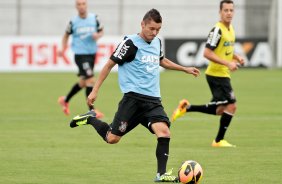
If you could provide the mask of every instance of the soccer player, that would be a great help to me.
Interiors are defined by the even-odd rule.
[[[244,61],[242,57],[234,53],[235,33],[231,23],[234,13],[234,5],[232,0],[222,0],[220,3],[220,20],[210,32],[206,43],[206,47],[204,51],[204,56],[210,61],[205,73],[207,82],[208,82],[212,95],[211,102],[205,105],[192,105],[185,99],[181,100],[178,106],[172,116],[172,121],[173,121],[182,116],[187,112],[200,112],[208,114],[217,115],[221,116],[218,133],[215,139],[212,143],[212,147],[236,147],[228,142],[224,139],[224,136],[236,110],[236,99],[230,81],[230,71],[235,71],[238,69],[238,65],[243,65]]]
[[[169,153],[170,131],[170,122],[163,108],[161,101],[159,78],[159,65],[167,69],[182,71],[195,76],[199,76],[199,70],[193,67],[185,67],[178,65],[164,57],[161,40],[157,37],[162,25],[162,18],[158,10],[152,9],[145,14],[141,23],[141,33],[125,36],[123,41],[119,45],[103,68],[96,82],[92,91],[88,97],[88,104],[91,105],[97,98],[99,90],[101,86],[113,67],[117,64],[118,68],[119,85],[124,96],[119,103],[119,107],[111,124],[108,124],[97,119],[95,112],[91,111],[85,114],[74,117],[70,123],[70,127],[76,127],[80,125],[91,124],[106,143],[113,144],[118,143],[122,137],[133,129],[140,123],[152,133],[156,135],[158,143],[156,148],[157,166],[157,174],[154,182],[173,182],[178,180],[177,177],[173,176],[171,171],[166,172],[166,167]]]
[[[86,98],[92,90],[94,83],[94,76],[93,72],[94,68],[94,63],[96,55],[97,49],[97,45],[96,41],[103,36],[103,27],[100,22],[96,14],[87,12],[87,0],[76,0],[75,3],[78,14],[72,18],[67,27],[64,35],[62,39],[62,51],[58,52],[59,56],[63,56],[64,53],[67,48],[69,36],[72,35],[72,42],[71,46],[74,53],[75,54],[74,59],[79,71],[78,73],[79,81],[75,83],[66,96],[59,97],[58,102],[60,104],[65,115],[70,115],[69,102],[73,96],[79,92],[82,88],[86,88],[85,89]],[[97,118],[102,118],[103,114],[96,109]],[[89,105],[90,111],[93,107]]]

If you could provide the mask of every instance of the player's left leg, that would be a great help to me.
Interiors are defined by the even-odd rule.
[[[172,122],[174,121],[185,114],[187,109],[190,105],[189,101],[185,99],[182,99],[179,103],[176,109],[174,110],[171,118]]]
[[[214,103],[210,103],[202,105],[192,105],[188,100],[184,99],[180,101],[178,106],[174,111],[172,115],[172,121],[174,121],[185,114],[187,112],[199,112],[213,115],[217,115],[216,114],[217,105]]]
[[[157,144],[156,150],[157,164],[157,174],[154,181],[157,182],[178,182],[178,178],[176,176],[172,175],[172,169],[167,172],[166,169],[168,159],[169,155],[169,149],[170,135],[170,131],[168,126],[166,122],[156,122],[152,124],[151,127],[154,133],[156,134],[158,143]]]
[[[154,180],[156,182],[178,182],[178,177],[172,175],[172,169],[168,171],[167,170],[167,164],[169,156],[170,131],[169,126],[170,128],[170,123],[169,119],[166,114],[162,105],[161,102],[156,102],[154,103],[147,103],[143,106],[144,112],[144,116],[145,118],[141,121],[143,126],[144,126],[149,129],[152,133],[156,135],[157,139],[156,153],[157,163],[157,172],[156,176]],[[148,111],[147,109],[152,109]]]
[[[216,137],[212,144],[213,147],[234,147],[236,146],[229,143],[225,140],[224,139],[225,134],[229,126],[234,115],[236,111],[236,103],[232,103],[227,105],[226,106],[224,109],[220,119],[219,129]],[[221,107],[220,105],[219,108]]]

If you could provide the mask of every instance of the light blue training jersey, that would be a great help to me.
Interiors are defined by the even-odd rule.
[[[155,97],[161,97],[160,92],[160,86],[159,71],[160,61],[163,57],[161,46],[161,42],[159,38],[155,37],[149,44],[141,38],[139,34],[135,34],[126,36],[122,43],[120,43],[118,47],[111,57],[111,59],[119,64],[118,69],[118,73],[119,83],[122,93],[134,92],[140,94]]]
[[[99,29],[100,24],[98,20],[96,15],[92,13],[88,13],[88,14],[86,18],[82,18],[78,16],[78,15],[72,18],[70,22],[66,31],[68,34],[72,34],[72,40],[71,47],[72,49],[75,54],[95,54],[97,51],[97,45],[96,41],[92,38],[93,34],[93,33],[97,32],[100,28]]]

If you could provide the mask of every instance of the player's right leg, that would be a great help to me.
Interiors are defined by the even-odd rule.
[[[69,106],[69,102],[73,96],[79,92],[83,87],[81,87],[80,83],[75,83],[67,95],[68,96],[61,96],[58,98],[58,102],[60,106],[61,106],[63,111],[65,115],[69,115],[70,113]]]
[[[72,128],[83,125],[89,125],[89,124],[93,126],[99,135],[107,142],[107,135],[108,133],[111,129],[109,125],[109,124],[100,120],[96,118],[96,113],[92,110],[84,114],[75,116],[71,121],[70,123],[70,127]]]
[[[75,62],[79,70],[78,76],[80,76],[80,78],[79,82],[75,83],[70,90],[66,96],[60,96],[58,99],[58,103],[60,104],[65,115],[69,115],[70,113],[69,106],[69,102],[73,96],[77,94],[81,89],[85,87],[85,85],[81,77],[83,74],[83,68],[81,60],[82,60],[81,56],[77,55],[75,55]]]
[[[94,111],[90,111],[84,114],[78,115],[73,118],[70,123],[70,127],[73,128],[78,126],[90,124],[91,123],[87,121],[89,117],[96,117],[96,113]]]
[[[69,103],[67,102],[66,101],[66,97],[65,96],[61,96],[58,98],[58,102],[61,107],[62,107],[62,111],[63,111],[65,115],[69,115],[70,113],[69,107]]]
[[[74,117],[70,123],[70,127],[74,128],[75,127],[82,125],[87,125],[89,124],[93,126],[98,133],[106,142],[110,144],[114,144],[118,142],[122,136],[131,130],[138,125],[138,121],[132,121],[137,124],[131,124],[131,122],[129,122],[129,119],[133,119],[138,111],[136,104],[136,100],[134,98],[130,98],[125,95],[121,101],[120,101],[118,110],[115,115],[115,117],[112,124],[110,125],[96,118],[96,113],[92,110],[84,114]]]

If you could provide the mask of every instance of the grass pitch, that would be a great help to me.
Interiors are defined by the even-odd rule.
[[[66,94],[77,79],[74,73],[0,73],[0,79],[1,89],[0,106],[0,183],[7,184],[86,184],[90,183],[109,184],[113,183],[122,184],[140,184],[153,183],[156,171],[156,161],[155,154],[156,138],[140,125],[123,138],[118,145],[106,145],[90,125],[71,129],[68,124],[72,116],[86,112],[84,90],[72,99],[70,107],[72,115],[66,118],[57,103],[58,96]],[[187,114],[175,122],[170,129],[172,135],[168,168],[174,167],[174,174],[184,160],[197,160],[204,168],[203,184],[254,184],[281,183],[282,121],[282,110],[281,106],[282,98],[282,70],[254,69],[242,69],[232,74],[232,82],[238,102],[238,109],[226,135],[226,139],[238,147],[234,149],[217,149],[209,146],[217,133],[219,117],[197,113]],[[161,73],[161,84],[163,104],[169,117],[181,98],[187,98],[192,104],[203,104],[209,101],[210,93],[203,72],[199,78],[195,78],[190,75],[170,71]],[[113,73],[105,82],[100,91],[96,106],[106,114],[105,121],[110,122],[117,108],[121,95],[117,82],[117,74]]]

